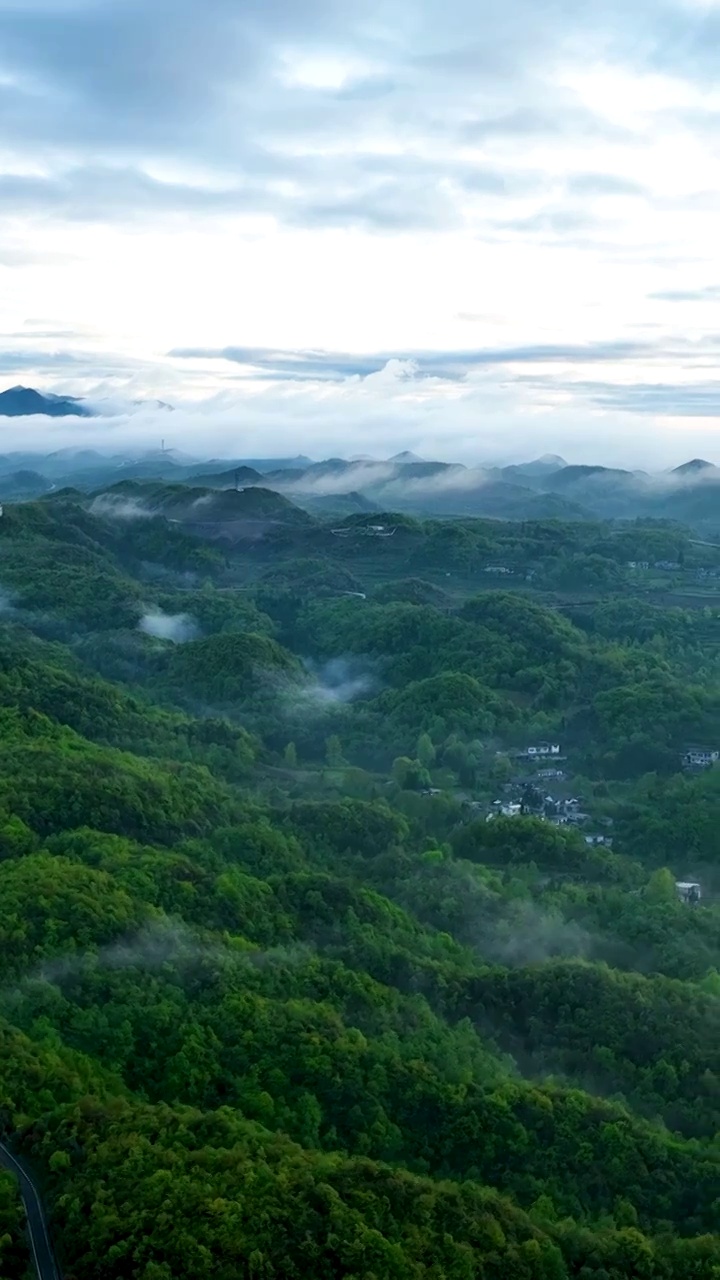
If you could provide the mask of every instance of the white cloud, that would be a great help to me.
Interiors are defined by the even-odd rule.
[[[197,625],[189,615],[185,614],[170,615],[165,613],[161,610],[155,610],[145,614],[138,625],[140,630],[150,636],[177,644],[184,643],[196,637],[199,633]]]
[[[720,282],[716,232],[720,201],[720,104],[713,53],[720,35],[720,18],[711,0],[613,0],[589,6],[458,0],[369,1],[355,12],[339,0],[255,0],[239,8],[230,0],[156,0],[152,7],[99,0],[34,0],[21,6],[0,0],[0,103],[4,121],[0,179],[0,364],[5,380],[122,399],[154,396],[183,405],[171,429],[191,437],[204,413],[208,441],[262,440],[262,453],[304,446],[303,431],[317,452],[358,452],[354,431],[387,432],[397,445],[431,443],[483,455],[485,434],[530,444],[543,429],[556,432],[547,444],[585,455],[594,431],[601,446],[663,431],[673,458],[677,437],[716,429],[711,394],[695,395],[691,416],[648,415],[648,384],[705,386],[709,371],[672,344],[674,333],[701,340],[713,324],[707,288]],[[654,326],[659,357],[604,367],[606,383],[638,385],[637,399],[599,397],[586,386],[595,376],[572,354],[564,366],[499,364],[456,385],[399,377],[396,365],[336,383],[238,381],[241,371],[224,361],[168,359],[170,349],[239,346],[393,354],[408,375],[416,351],[454,352],[463,348],[628,341]],[[158,435],[156,420],[143,414],[108,431]],[[98,432],[98,423],[49,427],[50,432]],[[41,314],[44,337],[24,323]]]
[[[111,450],[155,448],[163,436],[167,446],[201,457],[245,458],[305,454],[319,458],[355,452],[351,446],[361,440],[364,452],[384,459],[406,448],[423,457],[477,464],[495,460],[515,461],[553,451],[577,462],[612,461],[651,468],[679,463],[696,454],[720,461],[717,421],[703,401],[693,402],[681,388],[669,388],[670,408],[663,402],[662,388],[645,387],[640,413],[631,409],[633,386],[589,380],[610,377],[611,370],[586,370],[589,379],[574,394],[541,375],[523,374],[527,381],[500,379],[496,370],[470,374],[463,383],[446,383],[431,379],[410,385],[385,373],[328,384],[253,384],[243,387],[244,394],[209,399],[182,406],[171,415],[152,408],[109,419],[27,419],[16,439],[23,448],[56,449],[70,444]],[[714,393],[720,405],[720,383]],[[705,386],[705,400],[713,390]]]

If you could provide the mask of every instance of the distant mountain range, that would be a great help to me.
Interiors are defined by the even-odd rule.
[[[258,488],[278,494],[300,508],[318,516],[377,510],[436,517],[483,517],[520,520],[669,519],[706,532],[720,532],[720,468],[697,458],[661,475],[599,466],[560,465],[552,470],[540,462],[501,467],[474,468],[439,461],[347,461],[336,457],[315,463],[303,457],[292,459],[191,461],[173,451],[153,450],[139,456],[105,455],[93,450],[62,450],[50,454],[10,453],[0,457],[0,501],[37,496],[69,486],[90,494],[124,482],[156,482],[220,492]]]
[[[90,494],[126,481],[169,483],[216,491],[259,488],[276,493],[310,514],[325,516],[377,511],[394,511],[418,516],[481,517],[521,520],[579,520],[653,518],[671,520],[720,536],[720,468],[698,457],[661,474],[595,465],[574,465],[553,454],[506,466],[473,466],[423,459],[407,450],[387,460],[356,456],[350,460],[339,457],[316,461],[302,455],[292,458],[233,458],[204,460],[164,447],[140,453],[103,454],[99,449],[65,449],[46,454],[16,451],[0,457],[0,501],[36,496],[70,486]],[[35,412],[54,416],[92,416],[93,412],[82,400],[45,394],[18,386],[0,393],[0,416],[17,417]]]

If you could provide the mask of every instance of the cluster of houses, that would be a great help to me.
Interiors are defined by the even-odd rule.
[[[683,769],[692,770],[698,770],[707,769],[720,762],[720,749],[714,746],[689,746],[684,749],[682,756]]]
[[[652,563],[646,560],[631,560],[625,563],[630,570],[641,571],[648,571],[651,567],[658,570],[670,572],[678,572],[682,567],[681,563],[677,561],[665,560],[659,560]]]
[[[505,565],[486,565],[483,569],[484,573],[499,577],[517,576],[522,577],[527,581],[532,581],[536,576],[536,570],[532,569],[519,568],[515,569]]]
[[[567,758],[562,754],[560,743],[542,742],[537,744],[514,750],[496,752],[496,756],[505,756],[512,759],[528,761],[545,761],[548,757],[556,761],[563,761]]]
[[[336,529],[331,529],[331,534],[336,537],[345,538],[356,536],[383,538],[394,536],[398,526],[372,525],[357,524],[344,526]]]
[[[491,821],[498,817],[512,817],[532,816],[555,826],[565,826],[583,829],[590,820],[590,815],[582,809],[582,802],[580,798],[557,799],[551,795],[547,794],[532,783],[528,783],[524,788],[521,800],[498,800],[493,803],[486,815],[486,821]],[[583,833],[585,841],[589,846],[612,848],[612,837],[604,833]]]
[[[633,560],[626,562],[626,567],[632,571],[648,571],[652,569],[667,572],[678,572],[684,567],[679,561],[665,560],[659,560],[655,562],[650,562],[646,560]],[[720,566],[699,566],[694,569],[694,576],[699,582],[720,577]]]
[[[541,742],[524,748],[495,752],[498,757],[502,756],[518,761],[538,764],[543,766],[536,770],[533,777],[538,780],[565,780],[567,774],[557,765],[565,762],[567,758],[562,752],[561,744],[550,742]],[[706,769],[720,763],[720,746],[689,745],[684,748],[681,758],[683,767],[688,770],[697,770]]]

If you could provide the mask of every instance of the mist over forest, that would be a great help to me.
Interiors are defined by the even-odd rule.
[[[720,424],[718,63],[720,0],[611,0],[589,5],[522,0],[362,0],[0,0],[0,1280],[720,1280]]]
[[[186,456],[170,447],[109,455],[99,449],[6,452],[0,460],[0,887],[2,1140],[35,1177],[62,1272],[77,1279],[323,1275],[572,1280],[712,1280],[718,1267],[720,940],[720,472],[705,458],[642,474],[543,454],[511,466],[463,467],[405,452],[388,460]],[[25,1280],[29,1256],[17,1183],[0,1176],[2,1275]]]

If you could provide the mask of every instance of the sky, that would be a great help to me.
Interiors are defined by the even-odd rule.
[[[0,0],[0,387],[19,384],[88,397],[104,416],[86,421],[3,423],[3,451],[38,444],[157,444],[232,456],[390,454],[400,449],[472,463],[557,452],[572,460],[668,466],[698,455],[720,462],[720,80],[720,0],[362,0]],[[148,405],[127,406],[157,398],[174,405],[174,415]]]

